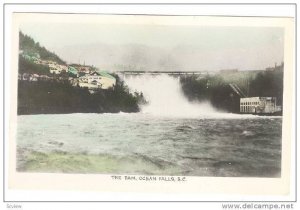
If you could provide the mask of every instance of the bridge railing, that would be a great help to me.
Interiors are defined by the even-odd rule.
[[[161,74],[176,75],[206,75],[210,73],[206,72],[202,72],[188,71],[182,72],[184,71],[116,71],[115,73],[119,74],[128,75],[135,75],[144,74],[157,75]]]

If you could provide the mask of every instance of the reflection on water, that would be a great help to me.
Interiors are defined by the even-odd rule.
[[[160,117],[142,113],[134,114],[77,114],[55,115],[36,115],[18,116],[17,151],[18,171],[37,171],[77,173],[118,173],[168,175],[206,176],[228,176],[279,177],[281,170],[281,129],[282,119],[278,117],[267,117],[227,114],[212,115],[212,117],[177,118],[171,117]]]

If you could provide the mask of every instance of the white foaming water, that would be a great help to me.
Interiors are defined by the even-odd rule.
[[[149,75],[143,75],[139,76],[134,76],[127,78],[125,78],[125,82],[132,91],[142,92],[145,98],[149,103],[141,107],[143,113],[145,113],[157,116],[172,117],[186,117],[190,118],[199,117],[205,117],[214,116],[220,114],[217,110],[213,108],[209,102],[197,103],[193,103],[189,102],[187,98],[183,94],[180,83],[179,79],[166,75],[159,75],[155,76]]]

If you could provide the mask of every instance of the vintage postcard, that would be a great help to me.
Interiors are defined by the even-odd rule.
[[[287,18],[180,16],[73,14],[13,13],[13,47],[12,100],[9,178],[10,188],[33,189],[72,189],[110,191],[203,193],[210,192],[282,195],[289,193],[292,109],[294,91],[292,85],[294,66],[294,19]]]

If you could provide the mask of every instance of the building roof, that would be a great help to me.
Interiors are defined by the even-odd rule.
[[[100,73],[95,71],[89,74],[95,76],[96,75],[100,75]]]
[[[111,78],[109,79],[114,79],[116,78],[106,72],[102,71],[98,71],[97,73],[104,77]]]
[[[256,97],[250,97],[240,98],[241,101],[251,100],[255,100],[268,99],[276,99],[276,97],[270,97],[272,96],[266,97],[262,97],[258,96]]]
[[[77,69],[71,66],[69,66],[68,71],[73,74],[76,75],[77,75],[77,71],[78,73]]]

